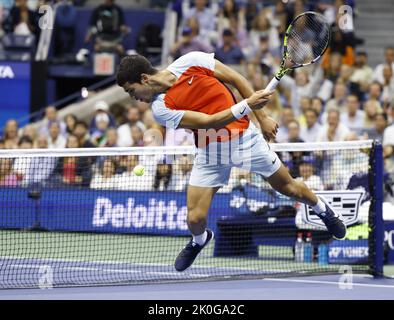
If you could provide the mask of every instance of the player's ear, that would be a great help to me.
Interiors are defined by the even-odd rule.
[[[142,73],[141,76],[141,84],[148,84],[149,79],[149,75],[144,73]]]

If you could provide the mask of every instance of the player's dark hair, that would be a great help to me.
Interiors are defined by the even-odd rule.
[[[121,61],[118,68],[117,75],[117,84],[120,86],[124,86],[127,82],[131,84],[136,83],[141,83],[141,74],[147,74],[152,75],[158,72],[151,64],[149,60],[144,57],[140,55],[136,54],[137,55],[132,55],[124,57]]]

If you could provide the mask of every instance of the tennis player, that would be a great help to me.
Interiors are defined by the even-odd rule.
[[[262,110],[273,92],[259,91],[255,92],[243,76],[214,58],[214,54],[199,52],[191,52],[179,58],[165,69],[156,70],[147,59],[140,55],[133,55],[123,58],[118,68],[117,82],[132,98],[152,104],[152,109],[155,120],[162,125],[171,128],[183,128],[194,129],[197,150],[187,192],[187,222],[192,238],[175,260],[175,270],[183,271],[190,267],[199,253],[214,237],[213,232],[206,228],[208,211],[213,197],[220,187],[228,183],[231,168],[235,166],[263,175],[273,188],[279,192],[311,206],[327,227],[328,232],[338,240],[346,236],[346,228],[341,218],[323,198],[317,197],[304,183],[293,179],[276,154],[270,148],[266,140],[274,139],[279,125]],[[238,103],[225,84],[233,85],[245,99]],[[262,133],[255,127],[247,116],[253,112],[260,125]]]

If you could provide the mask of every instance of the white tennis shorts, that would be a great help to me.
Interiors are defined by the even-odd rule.
[[[248,129],[239,137],[226,142],[212,142],[205,148],[198,148],[190,178],[189,184],[192,186],[203,187],[221,187],[228,183],[232,166],[237,167],[251,172],[260,174],[265,177],[269,177],[277,171],[281,167],[281,162],[276,153],[271,149],[258,128],[251,122]]]

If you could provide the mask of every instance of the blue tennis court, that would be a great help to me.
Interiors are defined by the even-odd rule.
[[[318,300],[367,299],[389,300],[394,299],[394,279],[390,278],[375,279],[366,275],[353,275],[352,284],[348,282],[341,284],[341,275],[327,275],[323,276],[294,277],[284,278],[271,278],[248,280],[193,282],[164,284],[156,284],[129,286],[76,287],[70,288],[4,290],[0,291],[0,299],[37,299],[76,300],[80,299],[107,300],[197,300],[278,300],[299,299]]]

